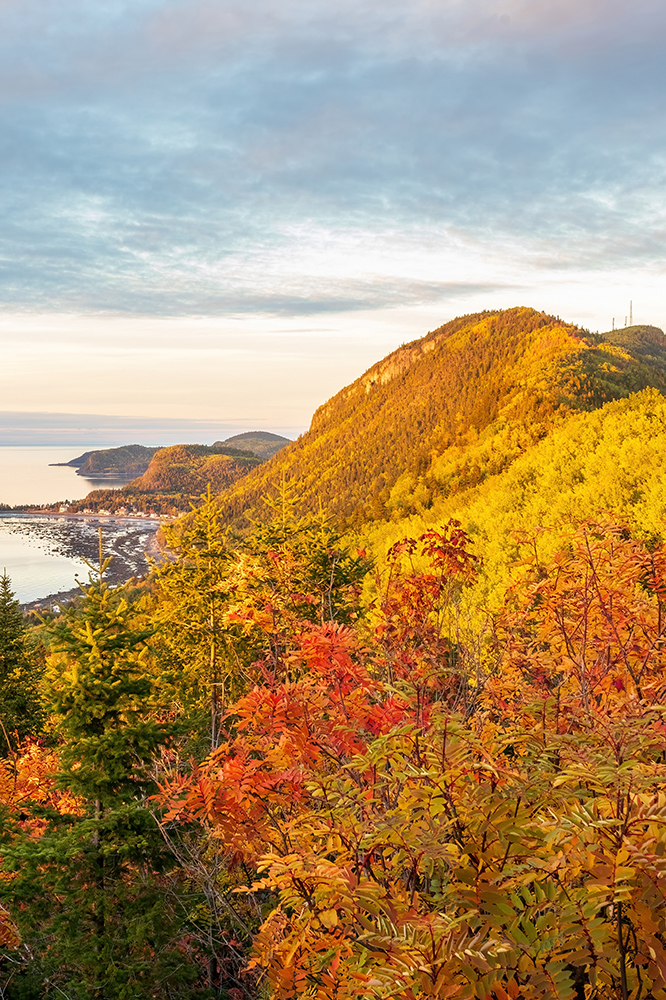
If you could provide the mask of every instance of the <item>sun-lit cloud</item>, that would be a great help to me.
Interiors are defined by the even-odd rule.
[[[359,342],[372,314],[448,318],[460,310],[521,301],[545,307],[553,288],[564,297],[556,311],[602,324],[608,305],[603,283],[636,285],[642,275],[655,302],[664,267],[666,144],[666,6],[653,0],[347,0],[114,0],[3,0],[0,4],[0,306],[15,316],[32,313],[177,318],[348,316]],[[583,283],[600,298],[585,305],[573,291]]]

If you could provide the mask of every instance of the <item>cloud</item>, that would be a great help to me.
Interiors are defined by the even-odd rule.
[[[6,307],[171,315],[258,312],[299,315],[454,300],[458,289],[485,291],[520,284],[519,271],[662,266],[666,208],[664,100],[666,9],[654,0],[413,0],[283,0],[259,0],[250,6],[233,0],[111,0],[99,5],[86,0],[5,0],[0,5],[0,156],[3,166],[0,188],[0,300]],[[339,233],[371,239],[371,250],[346,267],[337,243]],[[469,252],[457,264],[450,246],[453,232],[465,235]],[[314,232],[306,256],[294,234]],[[429,252],[435,261],[426,275],[417,271]]]

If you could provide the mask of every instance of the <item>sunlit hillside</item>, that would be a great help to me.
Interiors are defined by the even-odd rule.
[[[666,398],[655,389],[646,389],[625,399],[610,402],[595,412],[574,415],[519,457],[508,469],[465,491],[440,498],[430,507],[390,520],[367,525],[362,534],[366,542],[379,558],[394,542],[406,536],[416,535],[453,517],[460,520],[484,558],[483,590],[500,594],[501,584],[507,582],[507,567],[521,558],[535,543],[542,558],[550,557],[559,543],[562,528],[609,515],[649,543],[666,538]]]
[[[636,326],[600,338],[528,309],[463,318],[394,353],[316,412],[310,432],[267,461],[226,446],[180,446],[158,450],[144,476],[100,501],[181,509],[199,494],[187,516],[162,528],[170,558],[153,562],[148,578],[111,588],[103,561],[81,596],[27,628],[6,574],[0,581],[0,705],[8,754],[0,772],[5,827],[0,873],[0,986],[8,1000],[33,1000],[52,982],[71,1000],[124,997],[388,1000],[482,1000],[665,999],[666,942],[666,355],[662,331]],[[229,531],[229,514],[261,492],[274,493],[245,532]]]
[[[226,517],[241,524],[246,513],[258,509],[261,496],[284,477],[294,484],[304,509],[316,510],[320,503],[345,527],[358,527],[369,522],[390,520],[427,509],[442,500],[496,476],[573,413],[587,412],[648,386],[666,390],[666,351],[662,332],[649,327],[636,327],[599,337],[532,308],[516,309],[461,317],[392,353],[318,409],[307,433],[230,489],[223,500]]]
[[[211,446],[199,445],[175,445],[157,450],[144,473],[119,490],[94,490],[82,500],[70,505],[69,509],[74,512],[87,509],[116,511],[122,508],[151,510],[163,513],[174,513],[186,511],[210,488],[213,493],[220,493],[262,462],[255,454],[221,444]]]

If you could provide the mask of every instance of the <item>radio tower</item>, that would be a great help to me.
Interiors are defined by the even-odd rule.
[[[629,325],[633,327],[633,301],[630,301],[630,318]]]

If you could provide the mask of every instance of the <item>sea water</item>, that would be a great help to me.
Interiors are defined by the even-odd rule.
[[[144,574],[148,567],[146,552],[156,556],[155,534],[159,526],[158,521],[125,518],[85,517],[74,518],[53,516],[4,514],[0,515],[0,572],[4,569],[10,577],[12,589],[23,604],[77,588],[77,579],[85,584],[98,564],[99,530],[101,526],[103,555],[113,557],[106,577],[111,584]]]
[[[87,578],[87,567],[83,559],[68,557],[59,553],[42,537],[31,532],[29,523],[25,519],[0,517],[0,570],[4,570],[9,576],[12,589],[22,603],[29,602],[76,587],[77,573],[84,582]]]
[[[146,570],[145,550],[151,548],[157,524],[123,519],[44,517],[3,511],[0,515],[0,573],[5,569],[10,578],[12,587],[21,603],[27,603],[76,587],[76,576],[85,582],[90,572],[84,558],[95,561],[98,527],[102,524],[104,551],[114,557],[112,565],[116,581]],[[85,444],[78,447],[0,447],[0,503],[11,506],[53,504],[59,501],[80,499],[98,484],[77,475],[74,467],[54,466],[50,463],[65,462],[93,448]]]
[[[56,447],[34,446],[0,447],[0,503],[11,506],[53,504],[59,501],[80,499],[93,489],[107,484],[78,476],[75,467],[60,466],[53,463],[65,463],[94,448],[94,446],[82,444],[78,446]],[[123,484],[114,482],[114,487]]]

